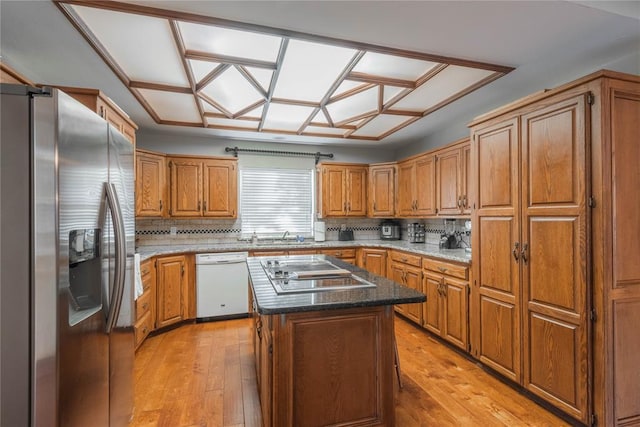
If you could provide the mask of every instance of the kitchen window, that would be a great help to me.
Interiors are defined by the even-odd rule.
[[[240,198],[241,234],[243,238],[249,237],[255,232],[261,237],[281,237],[287,230],[291,236],[300,235],[306,237],[312,237],[314,213],[314,175],[312,169],[281,169],[259,168],[242,168],[240,172]]]

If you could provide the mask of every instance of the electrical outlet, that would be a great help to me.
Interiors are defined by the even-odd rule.
[[[177,234],[177,227],[175,226],[171,226],[170,229],[170,235],[172,236],[176,236]]]

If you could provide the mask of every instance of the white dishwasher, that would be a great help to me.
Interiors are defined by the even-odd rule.
[[[197,254],[195,259],[196,267],[196,318],[203,319],[214,317],[232,317],[248,313],[248,272],[246,262],[248,252],[234,252],[230,253]]]

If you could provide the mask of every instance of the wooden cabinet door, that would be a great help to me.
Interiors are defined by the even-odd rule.
[[[418,291],[422,291],[422,270],[419,268],[406,265],[404,267],[404,285],[410,288]],[[405,310],[405,315],[417,324],[422,326],[422,319],[423,303],[414,303],[412,304],[407,304]]]
[[[414,192],[415,170],[415,161],[400,162],[397,169],[398,177],[397,212],[400,217],[408,217],[414,215],[415,199]]]
[[[462,185],[461,166],[462,150],[458,148],[445,150],[437,155],[437,203],[439,215],[457,215],[462,213],[462,204],[461,193]]]
[[[413,185],[416,203],[415,216],[436,215],[436,183],[435,156],[431,154],[419,157],[415,161],[415,173]]]
[[[396,195],[395,186],[396,165],[385,165],[383,166],[371,166],[369,169],[369,208],[368,212],[370,217],[384,217],[386,218],[395,216],[395,199]]]
[[[443,277],[443,307],[444,309],[442,334],[443,338],[465,351],[469,351],[468,324],[468,292],[469,288],[467,282],[444,276]]]
[[[259,395],[263,424],[266,427],[272,426],[272,411],[273,375],[273,362],[272,341],[271,332],[268,327],[268,322],[264,318],[262,324],[260,346],[261,346],[259,364]]]
[[[362,249],[362,263],[361,267],[374,274],[385,277],[386,276],[387,256],[387,251],[383,249]]]
[[[474,249],[473,272],[474,286],[472,320],[473,355],[487,365],[514,381],[521,384],[521,306],[520,265],[518,259],[514,258],[512,250],[520,254],[518,192],[520,184],[519,177],[519,150],[518,119],[512,119],[494,125],[472,130],[474,149],[473,170],[478,171],[474,184],[474,190],[477,208],[472,219],[472,245]]]
[[[203,216],[209,217],[226,218],[235,218],[237,215],[237,169],[235,160],[217,160],[205,160],[203,163]]]
[[[346,216],[366,216],[367,206],[367,167],[350,167],[346,169],[345,175],[347,192],[346,190],[347,209]]]
[[[442,335],[443,329],[442,321],[443,315],[442,311],[443,307],[443,302],[442,287],[443,279],[442,275],[424,271],[423,288],[422,292],[426,294],[427,299],[423,306],[423,326],[428,330],[440,336]]]
[[[468,143],[462,147],[462,160],[461,158],[462,166],[462,188],[461,192],[462,204],[462,213],[466,215],[471,215],[471,199],[470,195],[471,189],[471,181],[473,178],[471,172],[471,147],[470,143]]]
[[[170,257],[162,257],[157,259],[157,323],[157,327],[161,328],[183,320],[183,280],[185,272],[185,260],[184,256],[174,256]]]
[[[522,117],[522,246],[520,259],[523,275],[523,327],[524,385],[527,389],[582,421],[587,423],[589,364],[588,330],[589,326],[587,282],[588,273],[587,266],[589,240],[587,232],[587,172],[589,168],[587,153],[587,127],[589,120],[585,94],[547,106]]]
[[[170,176],[170,215],[174,217],[190,217],[202,215],[202,201],[201,197],[202,193],[202,162],[198,160],[169,158]]]
[[[404,265],[400,263],[391,262],[389,268],[390,266],[389,278],[397,283],[404,285]],[[394,305],[396,312],[397,312],[406,316],[407,304]]]
[[[162,217],[165,213],[166,204],[164,195],[166,187],[165,184],[165,157],[163,156],[137,151],[136,154],[136,217]]]
[[[339,216],[346,216],[347,208],[346,183],[346,169],[342,166],[334,166],[326,165],[322,167],[322,189],[321,193],[322,203],[322,213],[324,217]]]

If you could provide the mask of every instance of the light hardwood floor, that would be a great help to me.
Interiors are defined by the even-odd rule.
[[[261,427],[259,399],[257,393],[251,332],[252,321],[248,319],[184,325],[173,330],[148,338],[135,355],[135,406],[132,426],[158,426]],[[481,368],[402,319],[396,318],[396,335],[402,370],[403,390],[396,392],[396,426],[401,427],[426,426],[566,426],[566,423],[482,370]]]

